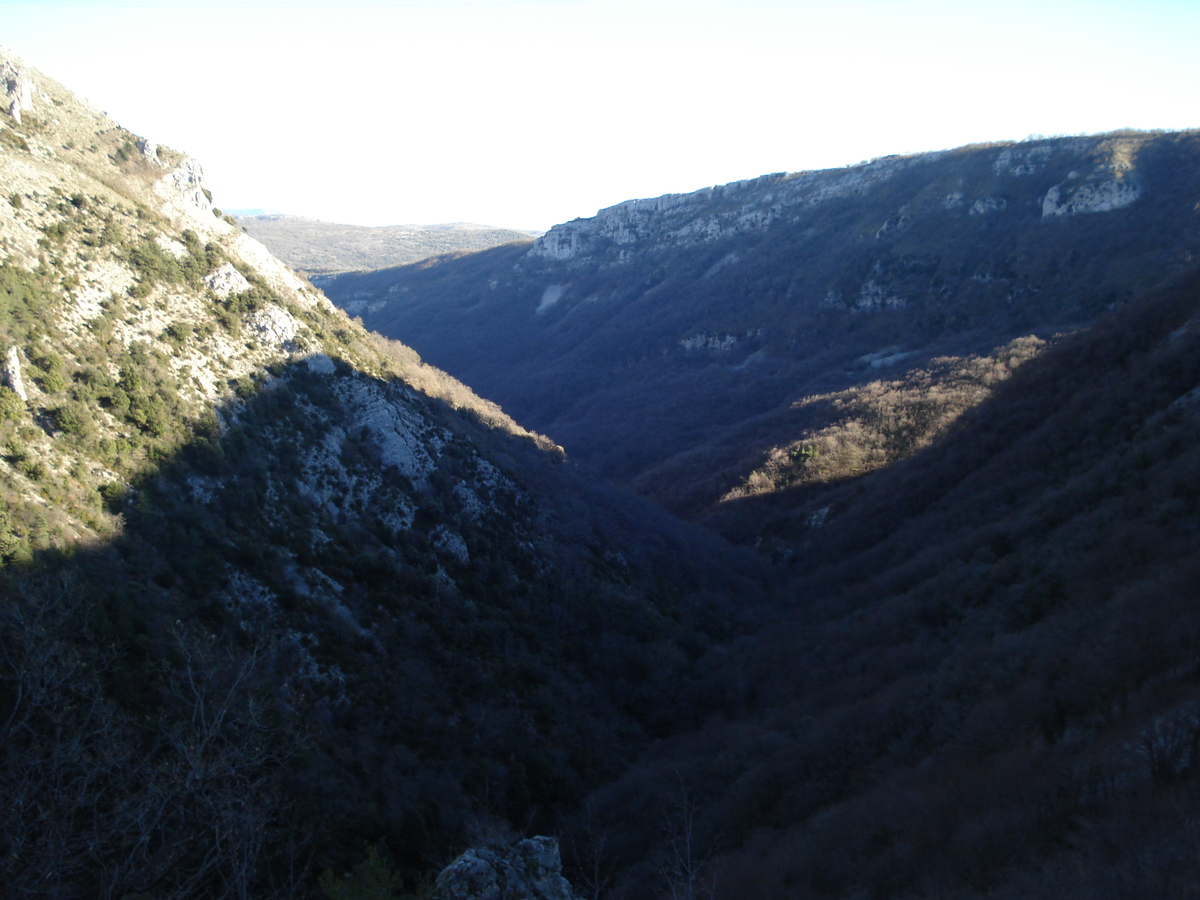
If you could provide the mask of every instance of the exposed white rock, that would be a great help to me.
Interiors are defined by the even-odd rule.
[[[904,231],[912,223],[912,217],[905,212],[901,212],[890,218],[878,229],[875,236],[877,239]]]
[[[267,585],[242,571],[229,569],[225,587],[219,591],[216,598],[226,610],[236,617],[240,628],[248,633],[255,633],[259,630],[258,623],[270,618],[277,608],[277,596]]]
[[[79,286],[69,292],[71,303],[63,309],[64,322],[74,328],[84,326],[105,312],[107,304],[113,296],[125,296],[134,279],[128,267],[114,259],[97,259],[88,262],[78,273]]]
[[[632,200],[600,210],[594,217],[557,225],[534,241],[528,256],[564,260],[585,256],[598,247],[633,243],[648,238],[660,245],[694,246],[738,234],[762,230],[788,217],[790,210],[817,205],[836,198],[865,193],[882,180],[888,179],[910,166],[931,162],[941,157],[941,153],[929,153],[905,157],[888,157],[849,168],[792,174],[778,173],[750,180],[706,188],[687,194],[670,194],[654,198]]]
[[[1047,192],[1042,204],[1042,218],[1070,216],[1080,214],[1113,211],[1130,205],[1141,196],[1141,188],[1131,181],[1113,179],[1100,182],[1087,182],[1073,186],[1066,183],[1056,185]]]
[[[233,242],[232,250],[241,260],[255,269],[267,282],[276,291],[286,298],[305,306],[326,305],[332,310],[332,305],[324,295],[312,289],[294,272],[276,259],[265,246],[247,234],[241,232]]]
[[[342,308],[351,315],[361,315],[365,313],[372,313],[377,312],[387,306],[387,301],[380,299],[370,300],[358,299],[342,303]]]
[[[976,200],[969,209],[969,215],[976,216],[989,214],[1004,211],[1007,206],[1007,200],[1002,197],[993,196]]]
[[[317,353],[307,358],[306,363],[309,370],[314,373],[330,375],[336,371],[336,366],[332,359],[327,355],[323,353]]]
[[[200,227],[205,233],[217,230],[229,230],[233,227],[213,216],[213,204],[203,185],[203,171],[198,161],[190,157],[184,157],[180,163],[155,184],[155,191],[163,200],[163,211],[170,216],[184,219],[192,227]],[[224,229],[218,229],[218,225],[223,225]]]
[[[22,375],[21,354],[17,346],[10,346],[2,365],[0,365],[0,380],[9,388],[23,401],[29,401]]]
[[[705,332],[684,338],[679,341],[679,346],[688,351],[697,351],[701,350],[721,352],[726,352],[732,349],[741,340],[743,336],[732,334],[720,334],[709,332]]]
[[[889,347],[860,357],[855,360],[856,364],[867,366],[873,369],[885,368],[899,363],[916,355],[915,351],[903,351],[897,347]]]
[[[883,286],[873,280],[869,280],[862,285],[858,298],[855,302],[855,309],[866,312],[887,309],[901,309],[907,305],[907,300],[889,291]]]
[[[4,48],[0,48],[0,82],[5,88],[5,105],[7,113],[16,123],[21,124],[21,112],[33,110],[33,83],[31,75],[16,56]]]
[[[163,251],[172,254],[178,261],[188,255],[188,249],[182,242],[175,240],[164,234],[158,233],[155,237],[155,242]]]
[[[1024,176],[1032,175],[1044,168],[1054,150],[1049,144],[1036,144],[1031,146],[1017,146],[1004,148],[998,155],[993,165],[993,173],[997,175]]]
[[[137,146],[147,160],[161,166],[162,162],[158,154],[158,145],[143,138],[137,142]]]
[[[299,330],[299,323],[289,312],[277,306],[269,306],[257,310],[249,317],[247,323],[262,341],[274,346],[284,347],[291,344]]]
[[[467,564],[470,560],[470,554],[464,539],[458,534],[452,531],[444,525],[438,525],[430,534],[430,539],[438,549],[456,558],[460,563]]]
[[[707,269],[702,278],[707,279],[712,277],[727,266],[736,264],[741,258],[739,253],[735,251],[725,255]]]
[[[434,467],[434,454],[446,440],[441,434],[429,434],[425,429],[426,421],[420,414],[386,395],[384,386],[357,379],[338,379],[333,387],[347,410],[352,428],[365,428],[375,442],[383,464],[393,466],[415,483],[422,483]]]
[[[225,263],[204,277],[203,281],[206,287],[218,296],[224,298],[248,290],[251,286],[249,281],[230,263]]]
[[[546,310],[555,305],[563,296],[568,286],[561,284],[554,284],[546,287],[539,304],[535,311],[536,314],[541,314]]]

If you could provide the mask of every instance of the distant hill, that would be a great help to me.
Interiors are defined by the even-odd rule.
[[[540,233],[465,223],[429,225],[402,225],[374,227],[329,223],[298,216],[274,213],[235,216],[238,225],[270,249],[273,254],[292,267],[313,276],[338,272],[371,270],[414,262],[437,254],[477,251],[516,241],[529,241]]]

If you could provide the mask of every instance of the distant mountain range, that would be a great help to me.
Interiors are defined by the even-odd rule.
[[[293,215],[256,210],[233,213],[237,222],[245,231],[268,247],[280,260],[314,278],[331,273],[376,269],[413,262],[438,254],[476,251],[515,241],[527,240],[540,234],[535,232],[464,223],[428,225],[360,226],[329,223]]]

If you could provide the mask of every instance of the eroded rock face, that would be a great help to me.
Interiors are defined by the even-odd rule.
[[[1042,213],[1043,218],[1062,217],[1089,213],[1108,212],[1128,206],[1141,196],[1141,188],[1135,183],[1113,179],[1100,182],[1082,184],[1076,187],[1057,185],[1050,189],[1043,200]]]
[[[0,366],[0,382],[11,389],[22,401],[28,401],[28,396],[23,382],[20,351],[16,346],[12,346]]]
[[[226,263],[207,275],[203,279],[205,286],[222,298],[251,289],[250,283],[231,263]]]
[[[441,872],[435,882],[434,897],[438,900],[575,900],[571,886],[562,875],[558,843],[555,838],[540,836],[520,841],[515,846],[503,848],[475,848],[468,850]]]
[[[21,123],[21,112],[32,109],[33,87],[29,74],[18,64],[18,60],[9,52],[0,47],[0,83],[5,89],[4,105],[10,117],[17,123]]]

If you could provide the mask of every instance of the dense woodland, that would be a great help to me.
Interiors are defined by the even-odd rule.
[[[256,262],[229,221],[191,194],[193,210],[161,202],[179,155],[145,146],[47,80],[38,83],[55,116],[5,124],[0,166],[14,187],[0,211],[0,360],[0,853],[8,895],[35,898],[429,898],[433,876],[466,847],[554,834],[578,896],[590,898],[1191,898],[1200,893],[1200,621],[1194,612],[1200,569],[1200,272],[1187,262],[1198,226],[1178,204],[1154,231],[1146,206],[1081,217],[1040,243],[1016,220],[995,221],[918,266],[919,200],[945,197],[909,170],[874,212],[848,201],[825,212],[853,220],[862,240],[821,264],[819,239],[799,258],[781,233],[737,238],[757,263],[735,275],[722,256],[655,250],[622,268],[572,275],[577,293],[627,290],[626,315],[585,347],[576,385],[624,371],[593,425],[623,409],[608,465],[661,505],[594,479],[594,470],[417,355],[346,318],[300,281]],[[895,282],[932,283],[954,267],[989,297],[933,293],[907,309],[916,329],[897,342],[898,315],[781,302],[807,272],[850,278],[867,247],[896,262]],[[417,266],[431,293],[412,308],[481,306],[517,322],[518,314],[479,285],[523,259],[523,245]],[[678,315],[688,273],[714,273],[697,295],[718,319],[693,325],[746,341],[733,365],[701,340],[668,355],[650,322]],[[1123,137],[1145,153],[1144,188],[1168,181],[1195,206],[1191,136]],[[560,339],[601,306],[564,304],[542,318]],[[547,371],[543,398],[583,415],[589,401],[554,379]],[[713,417],[681,415],[680,397],[722,386]],[[737,368],[760,351],[792,359],[746,379]],[[762,333],[755,312],[788,308],[795,319]],[[790,341],[821,323],[826,330],[800,350]],[[766,397],[749,417],[725,413]]]

